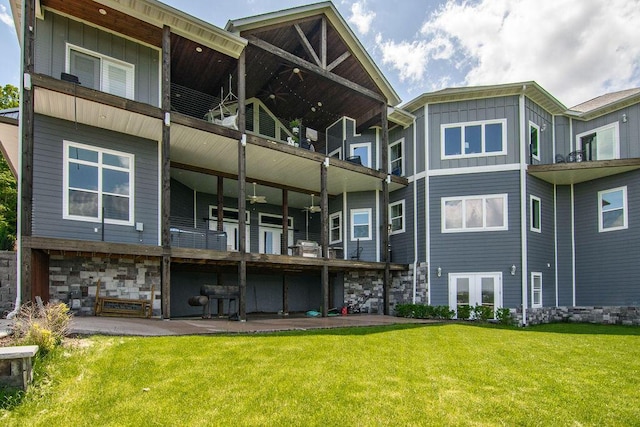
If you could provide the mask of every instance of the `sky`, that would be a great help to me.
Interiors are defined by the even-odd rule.
[[[339,0],[334,0],[334,4],[405,104],[423,93],[450,87],[499,84],[534,80],[566,106],[570,107],[607,93],[640,86],[640,0]],[[167,4],[222,28],[230,20],[312,3],[301,0],[163,0]],[[0,0],[0,85],[11,84],[18,86],[20,54],[8,0]]]

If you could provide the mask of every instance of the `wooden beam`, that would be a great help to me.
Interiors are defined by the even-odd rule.
[[[300,39],[305,50],[314,60],[318,66],[323,66],[320,59],[314,50],[306,36],[298,24],[294,24],[294,27]]]
[[[351,53],[348,51],[346,51],[333,61],[327,66],[326,67],[327,71],[331,71],[351,56]]]
[[[288,190],[282,190],[282,224],[281,247],[281,255],[288,255],[288,245],[289,247],[288,234],[289,229],[288,222],[289,207],[288,198]]]
[[[327,68],[327,25],[326,18],[322,16],[321,21],[321,25],[320,48],[320,56],[321,62],[320,66],[324,69],[331,71],[331,70]]]
[[[238,84],[238,122],[241,135],[238,141],[238,217],[238,242],[240,257],[240,262],[238,266],[238,281],[239,293],[238,314],[239,320],[246,321],[246,256],[247,252],[246,243],[246,142],[246,77],[246,48],[241,54],[238,60],[237,76]]]
[[[383,301],[384,303],[383,314],[389,315],[390,295],[391,281],[390,274],[389,241],[389,186],[386,178],[382,183],[382,213],[381,211],[382,225],[382,260],[385,264],[383,284]],[[381,161],[382,163],[381,168],[389,177],[389,133],[387,111],[386,104],[382,107],[381,120],[382,125],[381,134]]]
[[[224,231],[224,177],[217,177],[217,219],[216,217],[217,222],[216,227],[217,231],[222,232]],[[224,307],[224,299],[218,299],[217,308],[218,317],[223,313]],[[216,275],[216,283],[219,285],[223,284],[223,276],[221,271],[218,271]],[[209,226],[209,222],[207,222],[207,227]]]
[[[316,65],[302,59],[282,49],[260,39],[254,36],[246,36],[250,44],[282,58],[296,65],[342,86],[359,94],[381,102],[387,102],[384,96],[376,92],[335,74],[327,71]]]
[[[120,243],[67,239],[43,237],[23,237],[24,246],[35,249],[50,250],[54,250],[68,252],[82,252],[102,254],[111,254],[134,255],[154,257],[158,257],[162,255],[162,248],[154,245],[144,245],[124,243]]]
[[[162,127],[161,156],[162,171],[161,220],[161,244],[163,249],[162,260],[161,283],[161,306],[162,317],[166,319],[170,318],[170,292],[171,286],[170,282],[171,262],[171,246],[170,221],[171,207],[170,202],[171,190],[170,183],[171,179],[170,174],[170,150],[171,140],[170,123],[165,119]],[[171,79],[171,32],[170,27],[164,25],[162,35],[162,108],[164,117],[169,117],[171,110],[171,95],[170,91]]]
[[[283,315],[287,316],[289,311],[288,306],[288,298],[289,288],[288,277],[286,273],[283,273],[282,280],[282,307]]]
[[[322,250],[322,254],[325,260],[329,258],[328,255],[328,204],[327,181],[327,168],[323,162],[320,166],[321,196],[321,200],[320,204],[321,210],[321,234],[320,238]],[[328,265],[325,263],[322,268],[321,274],[322,316],[325,317],[328,315],[329,301],[329,276]]]

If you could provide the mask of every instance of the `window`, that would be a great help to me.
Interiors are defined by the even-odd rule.
[[[536,232],[541,233],[541,199],[535,196],[531,195],[530,198],[530,230]]]
[[[98,90],[122,97],[134,99],[134,65],[72,45],[67,44],[67,63],[66,68],[67,72],[77,76],[81,84],[86,87]]]
[[[602,232],[624,229],[628,229],[627,186],[598,192],[599,220],[599,231]]]
[[[539,150],[539,140],[540,130],[539,126],[533,123],[534,122],[529,122],[529,135],[530,139],[529,141],[530,153],[533,159],[540,161]]]
[[[404,138],[392,143],[389,147],[389,170],[390,174],[398,176],[402,176],[404,173]]]
[[[534,308],[538,307],[542,307],[542,273],[538,272],[532,272],[531,277],[532,307]]]
[[[371,143],[361,143],[357,144],[350,144],[350,156],[359,156],[362,165],[368,167],[372,167],[371,160]]]
[[[389,221],[391,226],[390,230],[391,234],[401,233],[405,231],[404,210],[405,212],[405,202],[406,201],[402,200],[397,202],[389,204]]]
[[[441,125],[442,157],[444,159],[450,158],[473,157],[493,155],[502,155],[506,154],[506,119],[499,120],[461,123]]]
[[[355,209],[351,210],[351,241],[360,240],[372,240],[371,229],[371,217],[372,211],[369,207],[369,209]]]
[[[507,194],[500,194],[498,195],[489,195],[460,197],[442,198],[442,233],[457,232],[495,231],[508,229],[507,212]]]
[[[238,209],[223,207],[223,230],[227,236],[227,251],[239,251],[239,213]],[[209,230],[217,230],[217,224],[218,210],[217,206],[209,206],[210,215],[209,216]],[[245,214],[245,249],[250,252],[250,212],[246,211]]]
[[[615,159],[619,159],[619,125],[617,121],[615,123],[595,129],[595,130],[579,134],[576,137],[578,149],[582,151],[584,160],[589,161]]]
[[[337,212],[330,215],[329,220],[329,235],[330,233],[329,243],[332,244],[337,243],[342,241],[342,212]]]
[[[259,253],[270,254],[282,254],[282,239],[283,237],[282,216],[273,214],[259,213]],[[288,216],[288,221],[287,246],[293,245],[293,218]]]
[[[130,154],[97,148],[68,141],[64,141],[64,175],[63,218],[67,219],[97,222],[102,221],[104,214],[104,222],[110,224],[133,225],[134,156]]]

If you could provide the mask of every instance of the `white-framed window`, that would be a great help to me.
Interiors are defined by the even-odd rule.
[[[450,197],[441,199],[442,228],[442,233],[461,232],[494,231],[504,230],[508,230],[508,223],[507,204],[508,199],[507,194],[495,194],[493,195],[483,195],[459,197]]]
[[[603,232],[619,230],[628,228],[627,188],[626,185],[622,187],[600,191],[598,193],[598,206],[599,228],[599,232]]]
[[[360,161],[362,165],[370,168],[372,165],[371,160],[371,143],[359,143],[355,144],[351,144],[349,148],[351,157],[358,156],[360,157]]]
[[[342,212],[340,211],[334,213],[329,216],[329,243],[332,244],[342,242]]]
[[[501,155],[507,154],[506,143],[506,119],[499,119],[497,120],[478,121],[462,123],[445,124],[441,125],[441,147],[442,159],[450,159],[470,157]]]
[[[280,215],[264,213],[259,213],[259,253],[270,254],[282,254],[282,239],[283,235],[282,216]],[[293,217],[288,217],[287,247],[293,245]]]
[[[541,199],[538,197],[530,195],[530,230],[536,232],[541,233]]]
[[[577,149],[582,151],[584,160],[588,161],[618,159],[620,158],[619,147],[619,123],[617,122],[586,132],[576,135],[576,145]]]
[[[400,176],[404,175],[405,171],[404,164],[404,138],[396,141],[389,145],[389,173],[393,175]]]
[[[543,303],[542,302],[542,272],[531,272],[531,303],[533,308],[542,307]]]
[[[530,121],[529,124],[529,143],[530,151],[532,158],[539,161],[540,159],[540,152],[539,154],[540,147],[539,143],[540,135],[540,127],[536,124]]]
[[[402,200],[389,204],[389,222],[391,226],[390,230],[390,234],[395,234],[405,232],[405,222],[404,218],[405,206],[405,200]]]
[[[135,65],[67,43],[66,48],[66,72],[77,76],[82,86],[98,90],[129,99],[134,99]]]
[[[97,222],[101,222],[104,214],[104,222],[109,224],[134,225],[134,168],[135,160],[132,154],[94,147],[65,140],[63,144],[64,153],[63,180],[63,219]]]
[[[372,227],[372,208],[367,208],[365,209],[353,209],[350,211],[351,215],[351,241],[362,240],[372,240],[372,235],[371,231]]]

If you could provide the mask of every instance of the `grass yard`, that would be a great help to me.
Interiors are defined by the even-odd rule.
[[[381,327],[314,331],[258,335],[166,337],[157,338],[93,337],[69,341],[66,346],[49,355],[39,369],[37,381],[19,405],[0,411],[0,426],[196,426],[227,425],[309,426],[536,425],[566,426],[640,425],[640,328],[573,324],[561,324],[517,329],[452,323],[439,325]]]

